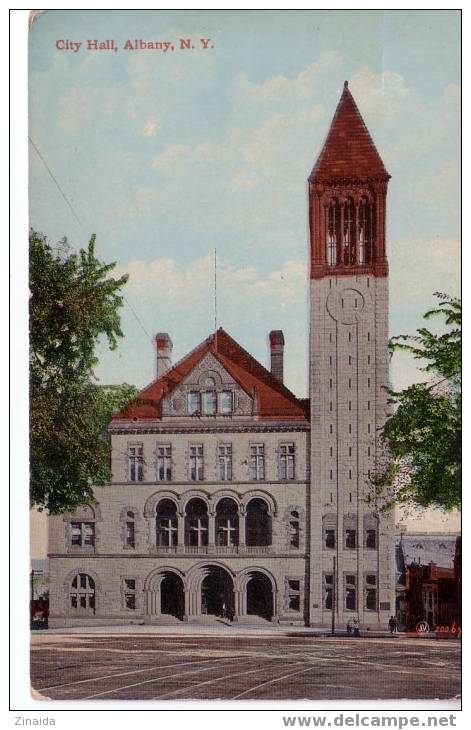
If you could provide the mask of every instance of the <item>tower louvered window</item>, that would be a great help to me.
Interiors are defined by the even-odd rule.
[[[342,237],[343,259],[343,265],[348,266],[355,263],[355,209],[353,200],[350,198],[343,203],[342,212]]]
[[[332,267],[336,266],[338,263],[338,244],[340,228],[340,207],[338,201],[335,199],[330,202],[327,214],[327,249],[326,253],[327,257],[327,264]]]
[[[357,261],[359,265],[370,264],[374,259],[374,227],[375,211],[373,203],[364,197],[359,201],[358,212],[358,244]]]

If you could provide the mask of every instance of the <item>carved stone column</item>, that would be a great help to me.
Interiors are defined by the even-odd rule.
[[[184,547],[185,531],[185,513],[177,513],[178,527],[178,547],[179,551],[183,551]]]
[[[208,546],[214,553],[215,545],[215,522],[216,514],[213,510],[208,513]]]
[[[245,549],[246,545],[246,512],[244,508],[240,506],[239,511],[239,548]]]

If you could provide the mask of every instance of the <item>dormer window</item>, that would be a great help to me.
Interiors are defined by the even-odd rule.
[[[214,415],[216,412],[217,399],[215,390],[209,390],[204,392],[203,392],[202,396],[203,412],[204,415]]]
[[[219,413],[226,415],[232,413],[232,395],[231,391],[223,391],[218,394],[219,398]]]
[[[190,391],[188,394],[188,411],[189,415],[194,415],[201,412],[200,393],[197,391]]]
[[[189,415],[203,415],[207,416],[216,414],[227,415],[231,414],[233,410],[233,395],[231,390],[217,391],[213,380],[209,378],[205,382],[206,389],[201,391],[190,391],[187,396],[187,407]]]

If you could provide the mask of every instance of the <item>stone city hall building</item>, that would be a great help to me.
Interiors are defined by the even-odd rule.
[[[166,333],[156,335],[157,377],[128,407],[114,414],[108,429],[112,447],[112,484],[96,489],[97,503],[49,519],[50,626],[216,620],[330,626],[333,609],[339,625],[356,616],[363,627],[386,625],[395,601],[394,516],[381,514],[367,501],[369,479],[381,456],[377,436],[387,416],[388,352],[388,269],[385,240],[386,196],[389,177],[346,83],[322,151],[309,178],[310,278],[310,400],[297,399],[283,384],[283,332],[270,331],[270,371],[261,365],[221,328],[173,366],[171,362],[172,342]]]

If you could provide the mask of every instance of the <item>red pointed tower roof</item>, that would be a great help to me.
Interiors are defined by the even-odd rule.
[[[387,171],[371,137],[350,91],[348,87],[349,82],[345,81],[343,91],[324,145],[309,178],[311,182],[316,181],[354,178],[359,180],[378,179],[388,180],[390,176]]]

